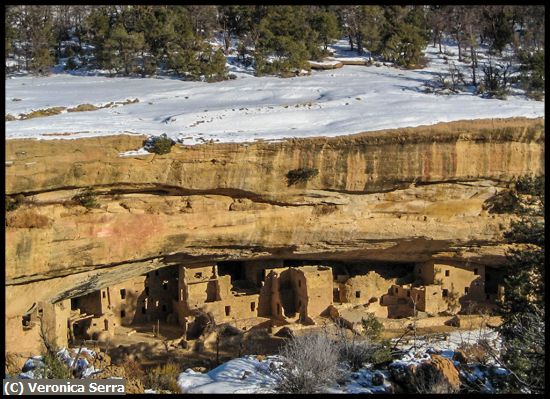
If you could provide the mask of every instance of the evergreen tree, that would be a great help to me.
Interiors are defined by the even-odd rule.
[[[337,17],[334,13],[326,9],[321,8],[314,13],[311,20],[311,25],[313,29],[317,32],[326,52],[329,44],[340,36],[340,31]]]
[[[5,13],[6,17],[5,26],[5,55],[6,61],[10,55],[13,51],[15,47],[15,43],[17,39],[17,31],[15,27],[15,22],[17,18],[18,9],[14,6],[5,6]]]
[[[306,16],[302,7],[290,6],[271,6],[260,24],[260,35],[256,47],[255,57],[257,73],[275,73],[279,72],[288,73],[292,68],[305,69],[309,68],[307,61],[311,56],[311,51],[315,51],[314,47],[318,45],[319,41],[318,37],[306,22]],[[268,57],[275,57],[271,62],[267,61]]]
[[[54,57],[52,49],[53,40],[52,21],[51,9],[46,6],[26,6],[30,9],[27,15],[27,28],[29,32],[30,44],[30,52],[31,58],[29,66],[29,71],[40,74],[49,74],[50,69],[54,64]]]
[[[386,7],[384,30],[381,53],[384,58],[401,66],[410,67],[415,66],[420,64],[422,60],[423,50],[427,44],[427,33],[423,25],[418,25],[414,22],[418,17],[413,9],[401,6]]]
[[[484,31],[484,35],[489,41],[491,49],[496,53],[501,54],[507,44],[511,44],[514,34],[514,27],[516,20],[516,15],[513,7],[507,6],[486,6],[483,11]]]
[[[544,51],[528,51],[520,50],[518,57],[521,64],[520,67],[520,79],[523,89],[526,91],[527,95],[535,99],[541,100],[545,92],[545,74]]]
[[[503,361],[512,373],[511,385],[514,390],[521,391],[523,387],[535,392],[543,392],[545,383],[544,379],[545,361],[544,335],[545,299],[544,278],[545,274],[544,225],[544,175],[535,178],[525,177],[518,180],[516,184],[517,195],[520,200],[518,211],[520,218],[511,224],[511,228],[505,235],[509,242],[517,246],[507,254],[506,275],[504,283],[504,300],[501,304],[500,309],[504,322],[500,328],[504,348]]]
[[[442,38],[446,28],[445,11],[445,6],[437,5],[430,5],[426,17],[428,26],[430,26],[433,40],[433,46],[438,45],[439,53],[442,54]]]

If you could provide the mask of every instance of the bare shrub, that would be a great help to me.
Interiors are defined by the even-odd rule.
[[[124,368],[125,374],[125,376],[130,379],[133,379],[143,381],[145,380],[145,375],[146,375],[141,366],[137,361],[131,359],[127,359],[123,364],[120,365]]]
[[[315,168],[301,168],[297,169],[291,170],[286,174],[288,186],[291,186],[300,183],[304,183],[310,180],[319,174],[319,170]]]
[[[277,390],[282,393],[313,393],[318,392],[344,378],[347,372],[339,366],[340,353],[337,346],[327,335],[318,333],[308,335],[298,336],[289,341],[282,347],[280,354],[283,358],[283,366],[277,369],[275,372],[278,383]]]
[[[473,362],[481,364],[485,366],[491,357],[487,349],[491,345],[485,340],[483,339],[479,341],[474,343],[463,343],[457,347],[457,351],[460,351],[464,356],[467,362]]]
[[[73,195],[72,200],[81,205],[89,209],[94,208],[98,208],[99,204],[96,199],[97,195],[91,188],[86,188],[74,196]]]
[[[49,335],[42,319],[40,317],[40,328],[39,335],[43,345],[44,349],[42,353],[43,366],[35,371],[35,377],[49,379],[66,379],[73,378],[73,374],[71,370],[57,355],[59,348],[57,345],[50,340]]]
[[[162,391],[179,392],[179,388],[177,384],[177,378],[181,371],[177,364],[170,362],[159,366],[157,366],[146,371],[144,381],[146,387],[158,391]]]

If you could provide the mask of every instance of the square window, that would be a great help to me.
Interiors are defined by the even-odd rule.
[[[121,289],[120,291],[121,299],[125,299],[126,295],[126,291],[125,289]]]
[[[197,278],[202,278],[202,272],[197,272],[199,273],[195,273],[194,277]]]
[[[250,309],[253,313],[255,310],[255,302],[251,302],[250,307]]]
[[[361,292],[360,291],[356,291],[355,293],[355,297],[358,298],[360,298],[361,294]]]
[[[450,271],[448,270],[445,271],[445,275],[446,277],[450,276]]]
[[[106,298],[106,292],[104,291],[102,291],[102,297],[105,298]]]
[[[230,314],[231,307],[229,306],[225,306],[225,315],[227,316],[231,315]]]

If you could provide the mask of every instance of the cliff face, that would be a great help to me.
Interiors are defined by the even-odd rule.
[[[8,316],[22,314],[36,301],[54,301],[89,292],[163,266],[182,263],[200,263],[230,259],[319,259],[397,261],[416,262],[434,258],[459,259],[491,265],[502,263],[505,247],[501,236],[511,220],[505,215],[487,214],[482,205],[516,175],[544,173],[544,120],[513,119],[505,120],[458,122],[418,128],[390,130],[337,138],[297,139],[273,143],[233,144],[208,144],[197,146],[174,146],[170,154],[120,158],[119,153],[140,148],[144,136],[119,136],[73,140],[8,140],[6,146],[6,195],[24,194],[25,202],[6,216],[6,300]],[[286,175],[289,170],[306,167],[319,169],[319,174],[306,183],[288,186]],[[83,187],[95,190],[100,208],[87,209],[69,200]]]

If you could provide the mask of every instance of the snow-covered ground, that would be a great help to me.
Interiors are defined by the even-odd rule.
[[[277,381],[273,371],[282,365],[280,357],[275,355],[260,360],[255,356],[247,356],[231,360],[206,373],[196,372],[189,368],[178,376],[178,385],[183,393],[272,393],[276,392]],[[418,338],[414,344],[408,343],[397,346],[404,351],[400,358],[394,361],[394,365],[400,364],[404,365],[417,364],[430,360],[430,355],[435,353],[452,360],[456,349],[462,344],[474,343],[481,339],[487,339],[497,352],[501,343],[495,330],[456,331],[449,334],[447,340],[431,340],[425,337]],[[370,364],[365,367],[351,374],[349,379],[345,384],[329,387],[326,393],[387,393],[391,385],[389,381],[390,377],[388,370],[376,370]],[[477,378],[484,381],[486,392],[491,392],[493,388],[486,379],[486,371],[478,367],[474,367],[471,373],[464,376],[471,380]],[[373,385],[373,378],[374,374],[380,374],[384,377],[382,385]],[[495,373],[506,373],[506,371],[493,364]],[[453,361],[456,366],[460,363]]]
[[[178,376],[177,383],[182,393],[271,393],[276,392],[277,381],[274,371],[283,364],[279,356],[268,356],[259,360],[257,356],[251,355],[231,360],[205,373],[196,372],[189,368]],[[497,353],[500,349],[500,340],[495,330],[485,329],[486,330],[456,331],[449,334],[446,340],[439,338],[420,337],[415,341],[401,342],[396,347],[403,352],[390,366],[418,364],[429,360],[431,355],[435,353],[452,360],[456,349],[462,344],[474,343],[482,339],[487,340]],[[391,387],[390,373],[387,369],[377,370],[371,364],[351,373],[346,383],[327,388],[327,393],[388,393]],[[78,377],[88,378],[102,370],[95,370],[84,358],[75,359],[79,354],[76,348],[68,349],[62,348],[57,355],[66,365],[75,369]],[[42,378],[44,367],[42,356],[34,356],[27,360],[22,371],[16,378],[31,379]],[[467,375],[462,369],[463,377],[471,380],[476,379],[483,382],[486,392],[492,392],[493,388],[487,378],[487,370],[475,365]],[[506,374],[506,371],[489,361],[493,368],[492,372],[496,374]],[[374,374],[382,375],[382,385],[373,385],[373,379]],[[87,348],[82,348],[80,355],[86,354],[90,357],[94,357],[95,353]],[[146,393],[155,393],[154,389],[146,389]],[[453,360],[455,365],[460,364]]]
[[[75,370],[77,375],[81,378],[88,378],[99,371],[89,364],[88,360],[79,356],[83,355],[87,355],[94,358],[95,352],[83,346],[79,352],[76,348],[69,349],[63,348],[58,351],[57,356],[67,366]],[[21,373],[16,377],[20,379],[29,379],[44,378],[44,366],[43,357],[39,355],[30,358],[26,361]]]
[[[34,110],[58,106],[70,107],[87,103],[99,106],[110,102],[138,98],[139,103],[87,112],[62,113],[54,116],[6,122],[6,138],[74,138],[125,133],[159,135],[163,133],[186,144],[200,143],[206,141],[234,142],[253,141],[257,139],[276,140],[291,137],[334,136],[382,129],[423,125],[465,119],[544,116],[544,102],[530,100],[519,94],[511,95],[508,100],[486,99],[468,92],[450,95],[427,94],[423,92],[425,83],[447,68],[434,47],[427,47],[426,54],[430,62],[427,68],[420,70],[403,70],[388,66],[345,66],[338,70],[313,71],[311,75],[285,79],[276,77],[256,77],[233,66],[237,79],[217,83],[187,82],[171,78],[112,78],[101,76],[76,76],[66,73],[45,77],[14,77],[6,80],[6,113],[14,116]],[[344,54],[345,42],[335,44],[336,55],[350,58],[348,53]],[[56,135],[62,133],[75,133],[68,135]],[[452,47],[447,47],[456,54]]]

